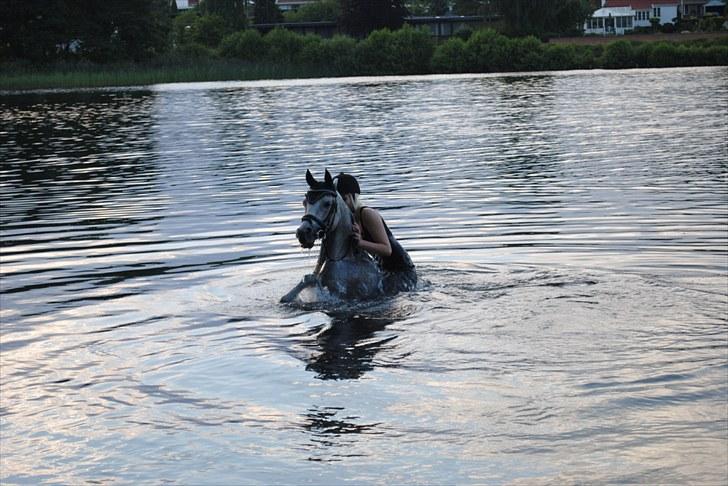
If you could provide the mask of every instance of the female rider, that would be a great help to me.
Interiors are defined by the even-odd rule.
[[[353,233],[354,243],[360,248],[373,255],[379,262],[384,274],[384,291],[391,294],[400,291],[412,290],[416,287],[417,277],[414,265],[407,252],[395,238],[378,211],[363,204],[360,197],[361,191],[358,183],[355,177],[341,172],[335,179],[338,179],[336,186],[337,190],[354,214],[355,220],[353,227]]]

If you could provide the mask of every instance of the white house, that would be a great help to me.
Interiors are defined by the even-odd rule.
[[[606,35],[610,34],[623,35],[627,32],[634,29],[635,10],[628,6],[622,6],[620,7],[603,7],[595,11],[590,18],[586,20],[584,30],[586,34],[593,34]]]
[[[276,3],[282,11],[295,10],[306,4],[313,2],[317,0],[276,0]],[[200,0],[175,0],[178,10],[186,10],[197,6],[200,2]],[[251,0],[251,5],[255,3],[254,0]]]
[[[281,11],[287,11],[296,10],[302,6],[311,3],[315,2],[317,0],[276,0],[276,4],[277,4]]]
[[[652,26],[650,19],[657,18],[660,25],[676,22],[678,16],[679,0],[602,0],[602,8],[595,11],[585,23],[584,29],[586,34],[599,34],[603,35],[612,34],[622,35],[636,27],[648,27]]]
[[[186,10],[195,7],[199,4],[199,0],[175,0],[176,4],[178,10]]]

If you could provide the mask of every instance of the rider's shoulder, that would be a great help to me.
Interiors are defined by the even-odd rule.
[[[379,212],[375,209],[368,206],[362,206],[360,209],[360,213],[362,217],[370,217],[378,216]]]
[[[374,222],[382,219],[380,213],[376,209],[369,207],[365,206],[360,209],[360,218],[364,223],[370,222]]]

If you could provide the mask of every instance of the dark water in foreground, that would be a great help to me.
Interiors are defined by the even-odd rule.
[[[0,95],[1,294],[0,481],[4,483],[339,484],[343,482],[399,484],[617,482],[719,484],[728,478],[728,68],[706,68],[466,77],[439,77],[168,85],[144,89]],[[378,207],[419,267],[420,290],[385,301],[330,310],[302,310],[279,305],[276,300],[315,265],[315,254],[298,249],[293,232],[299,221],[306,168],[358,173],[369,204]]]

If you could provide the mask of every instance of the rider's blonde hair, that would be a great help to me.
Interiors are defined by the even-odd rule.
[[[355,214],[359,212],[359,211],[364,205],[360,194],[354,193],[349,194],[352,196],[353,202],[353,210]]]

